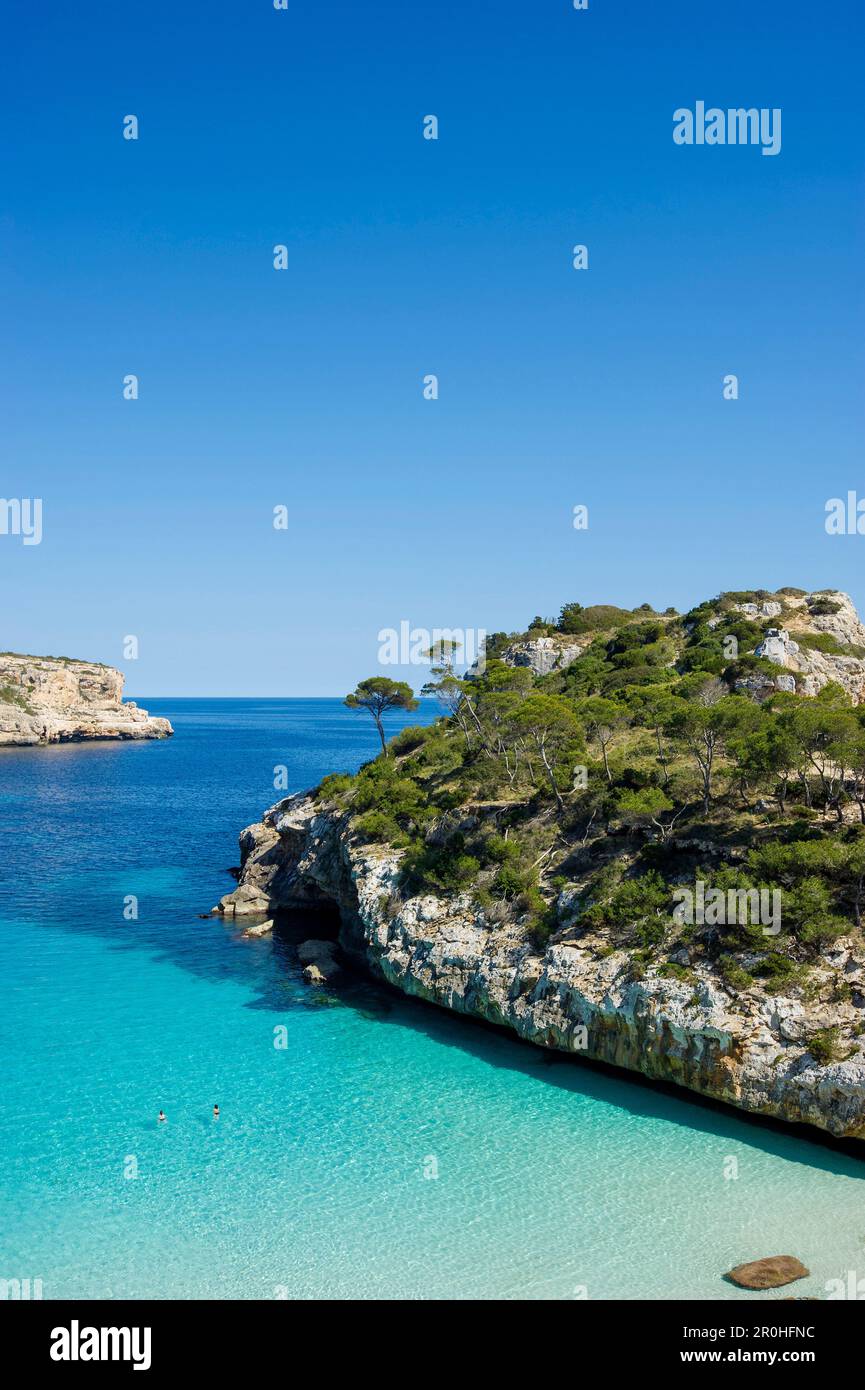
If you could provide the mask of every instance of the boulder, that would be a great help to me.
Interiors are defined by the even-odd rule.
[[[774,618],[782,612],[782,604],[775,600],[768,600],[760,603],[752,602],[736,603],[732,606],[750,619],[769,618]]]
[[[253,938],[262,937],[268,934],[272,931],[274,924],[273,920],[271,919],[259,924],[248,927],[242,935]]]
[[[731,1282],[741,1287],[753,1290],[761,1290],[780,1287],[809,1275],[810,1271],[795,1257],[788,1255],[777,1255],[738,1265],[727,1273],[724,1277]]]
[[[231,893],[224,895],[214,911],[226,916],[239,916],[263,914],[267,911],[269,904],[268,899],[258,886],[251,883],[243,883]]]
[[[304,968],[303,974],[308,983],[322,984],[342,972],[336,957],[336,943],[326,940],[311,939],[298,945],[298,956]]]

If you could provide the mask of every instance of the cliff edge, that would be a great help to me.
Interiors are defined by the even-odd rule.
[[[150,716],[133,702],[122,702],[124,676],[120,671],[104,665],[65,658],[37,657],[6,653],[0,656],[0,746],[26,746],[72,741],[116,739],[120,740],[165,738],[173,734],[173,730],[168,719]]]
[[[632,1070],[648,1078],[676,1084],[752,1113],[815,1126],[837,1137],[865,1139],[865,1045],[859,1033],[865,978],[865,951],[855,937],[835,941],[815,970],[807,997],[755,984],[745,990],[727,983],[707,964],[694,960],[687,980],[667,976],[660,964],[634,979],[629,949],[618,949],[604,930],[572,931],[538,949],[514,923],[499,923],[466,893],[445,897],[430,894],[406,895],[400,884],[403,852],[363,843],[352,833],[350,817],[320,806],[309,792],[287,797],[241,834],[241,875],[237,889],[223,897],[216,910],[225,916],[252,919],[281,910],[336,903],[341,917],[339,944],[350,961],[404,992],[440,1006],[508,1028],[528,1042]],[[839,1057],[833,1061],[809,1051],[809,1041],[829,1026],[838,1032]],[[839,998],[838,977],[847,987]]]
[[[286,798],[241,835],[241,880],[216,909],[229,917],[269,919],[282,908],[325,906],[316,935],[327,935],[337,904],[342,955],[405,992],[510,1029],[532,1043],[626,1068],[759,1114],[817,1127],[839,1137],[865,1139],[865,629],[846,593],[789,588],[724,592],[686,612],[565,604],[558,621],[536,617],[525,634],[493,634],[482,665],[459,678],[447,664],[425,688],[437,695],[444,715],[431,725],[405,728],[358,773],[328,776],[314,792]]]

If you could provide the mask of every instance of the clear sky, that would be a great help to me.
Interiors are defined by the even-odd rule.
[[[567,0],[289,0],[286,12],[266,0],[90,0],[84,5],[11,0],[6,6],[0,228],[3,292],[3,496],[43,498],[42,544],[0,534],[1,648],[89,657],[123,667],[134,694],[342,694],[378,666],[378,630],[392,626],[515,629],[571,600],[685,607],[722,589],[791,585],[846,588],[865,607],[865,536],[827,536],[825,500],[865,486],[863,462],[863,197],[865,8],[859,0],[592,1],[580,12]],[[696,104],[782,108],[782,151],[673,144],[673,111]],[[126,374],[139,375],[139,400],[122,399]],[[589,246],[589,270],[571,266],[576,243]],[[723,399],[723,377],[739,376],[739,400]],[[139,637],[139,660],[121,659],[127,634]],[[422,397],[427,373],[439,376],[439,400]],[[589,529],[573,529],[576,504],[589,506]],[[273,270],[276,243],[288,246],[288,270]],[[140,120],[138,141],[122,138],[127,114]],[[422,137],[427,114],[439,117],[438,141]],[[288,507],[287,530],[272,527],[277,505]]]

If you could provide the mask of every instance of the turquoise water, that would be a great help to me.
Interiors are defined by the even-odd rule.
[[[285,763],[294,790],[328,771],[355,766],[375,751],[375,732],[336,701],[141,701],[174,721],[177,737],[164,743],[6,751],[0,758],[0,907],[2,1193],[0,1203],[0,1278],[42,1278],[45,1297],[424,1298],[738,1298],[718,1276],[736,1262],[770,1253],[793,1252],[813,1270],[794,1292],[820,1294],[827,1279],[865,1272],[865,1161],[562,1059],[361,982],[317,996],[304,987],[291,940],[246,941],[220,921],[198,919],[230,886],[238,830],[274,800],[273,767]],[[123,920],[124,898],[139,899],[138,920]],[[284,1029],[286,1048],[274,1047],[274,1030]]]

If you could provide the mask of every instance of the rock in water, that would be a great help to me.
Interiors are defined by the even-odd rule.
[[[242,935],[253,938],[265,936],[272,931],[274,924],[273,919],[248,927]]]
[[[113,739],[151,739],[168,737],[174,732],[168,719],[150,716],[133,702],[122,702],[124,675],[110,666],[70,659],[3,654],[0,658],[0,746],[30,746],[58,742]]]
[[[760,1290],[779,1287],[809,1275],[810,1271],[795,1257],[787,1255],[778,1255],[742,1264],[729,1271],[724,1277],[741,1287],[754,1290]]]
[[[304,968],[303,974],[308,983],[320,984],[333,978],[340,973],[341,968],[335,957],[336,946],[332,941],[311,939],[298,945],[298,956]]]

